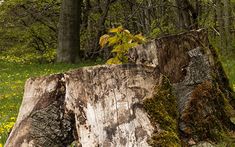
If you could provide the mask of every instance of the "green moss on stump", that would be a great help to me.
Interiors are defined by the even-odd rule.
[[[193,139],[197,142],[201,141],[208,140],[215,142],[219,142],[223,140],[228,132],[228,131],[233,129],[233,125],[230,120],[232,107],[223,93],[220,89],[218,83],[207,80],[197,86],[193,91],[188,102],[185,107],[185,109],[182,114],[181,118],[186,124],[188,131],[183,131],[189,136],[193,136]]]
[[[173,94],[171,85],[169,81],[166,77],[162,76],[161,76],[159,84],[155,87],[155,91],[154,96],[150,99],[146,99],[144,102],[144,107],[150,116],[151,121],[156,128],[154,134],[152,134],[152,138],[148,140],[148,143],[152,146],[159,146],[174,147],[181,146],[180,143],[181,142],[179,138],[177,121],[178,117],[177,103],[176,98]]]

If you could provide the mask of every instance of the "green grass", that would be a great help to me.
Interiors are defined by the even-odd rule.
[[[16,120],[16,119],[23,95],[24,86],[25,82],[28,78],[33,77],[47,75],[54,73],[64,72],[65,71],[76,68],[85,66],[94,65],[98,63],[90,62],[86,62],[86,64],[32,64],[28,65],[12,63],[8,63],[6,62],[0,61],[0,147],[6,140],[9,132],[13,125]]]
[[[234,56],[226,57],[221,57],[222,64],[225,71],[230,81],[230,84],[234,91],[235,91],[235,54]]]

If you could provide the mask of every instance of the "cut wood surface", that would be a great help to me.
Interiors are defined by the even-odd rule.
[[[234,100],[228,80],[219,61],[215,51],[210,45],[205,30],[198,30],[171,36],[155,39],[144,45],[139,46],[130,50],[128,55],[130,63],[122,65],[106,65],[82,68],[61,74],[57,74],[44,77],[32,78],[26,82],[24,96],[23,100],[16,123],[6,143],[6,147],[53,146],[67,146],[73,144],[79,145],[85,147],[94,147],[98,146],[107,147],[126,147],[169,146],[182,146],[210,144],[211,145],[224,141],[226,136],[231,137],[231,132],[235,130],[232,120],[234,116]]]

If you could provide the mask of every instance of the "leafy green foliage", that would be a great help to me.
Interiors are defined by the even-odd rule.
[[[35,0],[31,1],[27,0],[5,0],[0,6],[0,48],[1,60],[19,63],[27,63],[38,62],[36,63],[53,62],[55,59],[55,50],[57,47],[57,25],[59,17],[60,5],[60,0],[41,0],[39,1]]]
[[[56,55],[56,50],[54,49],[49,49],[42,54],[37,51],[35,51],[29,48],[23,48],[25,49],[15,47],[5,51],[4,50],[1,54],[0,52],[0,60],[5,61],[3,62],[20,63],[26,64],[39,63],[53,63],[55,61]]]
[[[177,32],[178,31],[180,30],[176,30],[175,26],[172,24],[168,22],[169,17],[168,15],[170,14],[167,15],[161,19],[153,20],[151,24],[149,36],[152,38],[156,38],[160,36],[163,36],[167,34],[172,34]]]
[[[106,34],[100,37],[100,39],[99,43],[102,49],[103,48],[106,46],[113,47],[113,48],[111,52],[116,54],[115,55],[115,56],[107,61],[107,64],[118,64],[127,63],[128,61],[128,57],[125,55],[127,54],[129,49],[137,46],[137,45],[145,43],[146,41],[145,36],[144,38],[141,34],[133,35],[127,30],[125,29],[121,26],[118,26],[120,27],[110,29],[109,31],[110,35],[108,34]]]

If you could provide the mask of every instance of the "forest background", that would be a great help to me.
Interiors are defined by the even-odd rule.
[[[24,83],[28,77],[46,75],[53,73],[65,71],[74,68],[91,65],[101,64],[113,56],[110,47],[101,48],[99,44],[99,38],[111,28],[122,26],[127,29],[133,34],[141,34],[149,40],[167,35],[183,32],[190,30],[203,28],[208,31],[210,42],[216,49],[221,61],[230,80],[232,86],[235,90],[235,0],[82,0],[79,9],[81,14],[79,19],[80,27],[80,41],[79,62],[72,64],[56,62],[57,52],[59,42],[58,35],[60,30],[59,23],[62,1],[60,0],[3,0],[0,5],[0,147],[3,145],[16,119],[19,107],[22,99]]]

